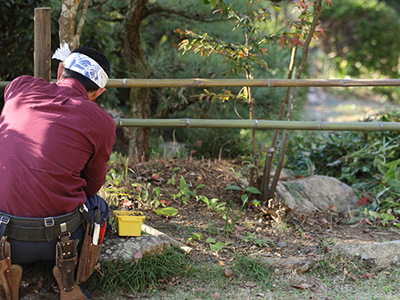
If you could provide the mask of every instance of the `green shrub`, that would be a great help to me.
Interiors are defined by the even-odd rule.
[[[357,77],[363,75],[371,77],[370,72],[374,72],[376,76],[387,76],[396,77],[399,75],[398,64],[400,41],[398,37],[398,29],[400,26],[400,21],[399,12],[394,9],[385,3],[377,0],[335,0],[333,5],[328,9],[322,9],[321,18],[322,23],[320,27],[332,31],[327,33],[328,39],[322,39],[321,46],[329,56],[333,58],[336,69],[341,76],[349,75]]]
[[[334,177],[349,185],[353,186],[356,190],[368,192],[379,198],[392,198],[398,202],[398,191],[400,187],[392,173],[395,171],[391,167],[400,156],[400,137],[396,131],[379,131],[369,132],[347,131],[345,132],[300,132],[291,135],[286,154],[287,162],[285,167],[296,171],[299,173],[324,175]],[[373,119],[363,120],[366,122],[376,121],[383,122],[400,122],[400,111],[394,111],[392,112],[378,116]]]

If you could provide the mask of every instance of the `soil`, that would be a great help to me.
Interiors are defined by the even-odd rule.
[[[226,190],[227,186],[235,185],[239,186],[246,185],[242,162],[238,160],[201,160],[165,158],[147,162],[132,164],[131,168],[137,176],[135,180],[142,183],[141,187],[120,198],[118,208],[143,210],[146,215],[145,223],[172,237],[176,240],[195,249],[190,258],[193,262],[219,262],[223,264],[234,259],[235,253],[248,254],[255,254],[278,259],[285,259],[315,257],[330,250],[333,244],[340,242],[346,244],[369,243],[398,240],[400,235],[395,229],[380,227],[378,223],[367,223],[361,217],[353,223],[355,211],[350,211],[344,214],[328,214],[323,212],[306,215],[299,215],[292,211],[287,216],[286,220],[279,225],[271,216],[264,213],[260,206],[246,205],[242,215],[235,222],[233,217],[227,225],[221,214],[193,195],[185,204],[181,197],[173,196],[179,193],[181,175],[190,191],[196,191],[197,196],[205,196],[209,200],[217,197],[219,203],[225,203],[226,207],[231,201],[237,215],[240,208],[242,191]],[[164,205],[178,209],[178,214],[171,217],[157,215],[148,205],[137,199],[144,196],[143,190],[153,191],[155,187],[160,187],[159,199]],[[57,295],[53,289],[47,292],[38,282],[28,278],[22,278],[26,286],[21,286],[21,299],[54,299]],[[307,111],[321,109],[321,103],[309,102]],[[211,246],[219,242],[226,244],[220,251],[212,251]],[[224,234],[225,227],[232,227],[232,232],[228,235]],[[215,239],[214,244],[206,241],[210,238]],[[169,182],[175,177],[176,185]],[[324,107],[334,112],[333,107]],[[201,183],[205,186],[196,189]],[[360,116],[366,113],[361,111]]]
[[[283,258],[318,257],[322,251],[327,251],[334,243],[339,242],[344,244],[359,243],[370,243],[397,240],[400,236],[397,230],[380,227],[376,224],[366,224],[363,218],[356,219],[354,212],[332,215],[323,212],[306,215],[299,215],[294,212],[289,213],[285,222],[278,224],[270,215],[266,215],[259,206],[247,205],[242,216],[232,225],[233,218],[229,219],[233,228],[231,235],[224,235],[225,221],[222,214],[211,208],[201,200],[196,200],[193,196],[186,205],[179,199],[173,199],[172,195],[177,193],[177,188],[170,184],[165,184],[175,173],[177,178],[183,176],[192,189],[202,183],[206,186],[197,189],[197,195],[203,195],[209,199],[218,198],[220,203],[228,203],[232,201],[237,215],[242,203],[240,198],[243,193],[239,191],[224,189],[231,185],[241,186],[243,182],[233,170],[238,169],[241,165],[239,161],[181,160],[173,160],[161,162],[155,162],[140,166],[142,176],[148,179],[152,183],[161,187],[160,199],[167,201],[168,206],[177,208],[179,212],[176,216],[170,217],[160,216],[150,210],[147,211],[146,224],[154,227],[184,244],[191,246],[196,250],[190,258],[194,261],[212,262],[233,260],[235,253],[257,254],[268,257]],[[229,243],[219,252],[211,251],[210,243],[206,242],[207,238],[213,238],[216,242]],[[201,239],[196,239],[196,234],[201,234]],[[133,201],[134,207],[138,204]]]

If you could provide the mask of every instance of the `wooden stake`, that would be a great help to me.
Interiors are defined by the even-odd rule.
[[[51,81],[51,9],[47,7],[43,8],[35,8],[34,13],[34,77],[38,78],[40,77],[47,81]]]

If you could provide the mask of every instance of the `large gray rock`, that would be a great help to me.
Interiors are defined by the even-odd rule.
[[[396,240],[397,241],[369,244],[343,245],[339,243],[333,248],[333,251],[344,254],[348,256],[359,257],[370,265],[379,268],[386,268],[392,265],[400,265],[400,241]]]
[[[276,192],[278,197],[284,200],[284,201],[292,210],[296,208],[296,213],[310,213],[320,211],[326,211],[333,205],[335,206],[338,212],[343,212],[348,210],[348,207],[353,208],[357,205],[358,198],[353,189],[347,185],[334,178],[325,176],[313,176],[285,181],[278,182]]]
[[[119,259],[130,260],[141,250],[142,256],[160,254],[164,251],[170,248],[170,244],[167,240],[163,240],[158,237],[154,236],[146,235],[142,235],[139,237],[122,238],[115,235],[109,235],[104,240],[99,260],[111,260],[111,261]]]

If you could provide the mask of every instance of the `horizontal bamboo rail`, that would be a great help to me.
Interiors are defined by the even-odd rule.
[[[400,79],[379,79],[375,80],[371,79],[334,79],[330,80],[326,79],[255,79],[251,80],[243,79],[208,79],[195,78],[191,79],[110,79],[107,84],[107,87],[112,88],[162,87],[232,87],[236,86],[240,87],[244,86],[255,87],[326,87],[349,87],[372,86],[400,86]]]
[[[118,127],[162,127],[195,128],[235,128],[240,129],[244,128],[265,129],[305,130],[320,131],[400,131],[400,123],[394,122],[334,122],[312,121],[282,121],[260,120],[231,120],[227,119],[223,120],[209,119],[126,119],[116,118],[114,121]]]
[[[208,79],[195,78],[191,79],[110,79],[105,88],[134,88],[145,87],[149,88],[172,87],[200,87],[204,88],[211,87],[240,87],[244,86],[255,87],[340,87],[350,87],[373,86],[400,86],[400,79],[255,79],[251,80],[243,79]],[[11,81],[0,81],[0,88],[5,88]]]

